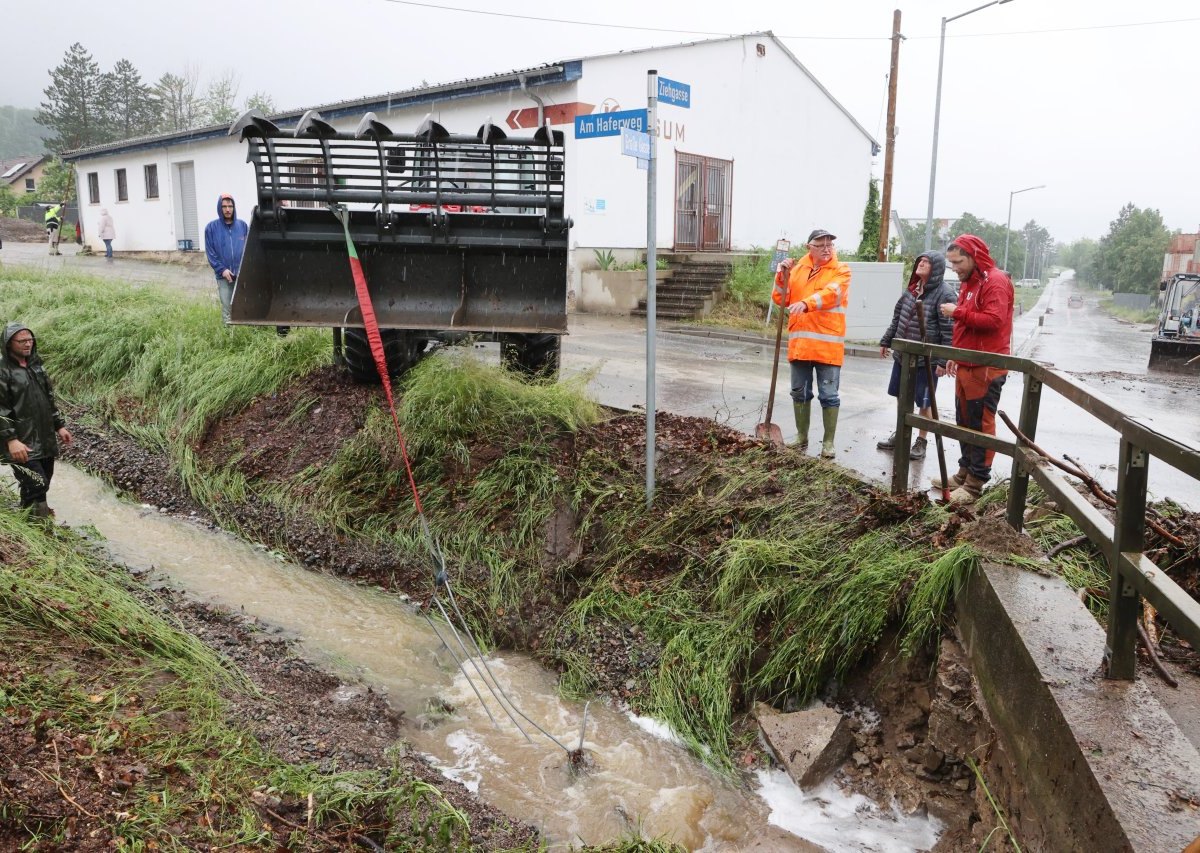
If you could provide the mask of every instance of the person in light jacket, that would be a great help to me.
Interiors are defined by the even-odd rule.
[[[106,208],[102,208],[100,212],[98,227],[99,238],[104,242],[105,248],[105,258],[111,261],[113,257],[112,246],[112,242],[115,238],[115,228],[112,216]]]

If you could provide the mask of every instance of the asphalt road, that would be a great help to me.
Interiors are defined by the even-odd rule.
[[[1086,292],[1083,308],[1068,308],[1068,296],[1076,287],[1069,278],[1051,283],[1037,306],[1014,322],[1014,353],[1054,365],[1161,432],[1200,450],[1200,379],[1148,373],[1150,328],[1116,321],[1098,310],[1095,297]],[[765,417],[774,339],[724,330],[660,325],[655,342],[656,410],[709,418],[750,434]],[[590,389],[602,404],[628,409],[644,406],[647,358],[644,320],[572,313],[563,349],[563,371],[568,375],[591,371]],[[841,384],[842,409],[838,433],[838,462],[877,484],[890,482],[891,457],[874,446],[894,428],[897,408],[885,391],[892,362],[879,357],[877,347],[863,347],[845,360]],[[101,275],[136,283],[156,282],[216,301],[216,291],[206,267],[74,255],[75,246],[65,246],[63,257],[49,257],[43,244],[7,244],[0,252],[0,262]],[[1116,488],[1117,433],[1048,390],[1043,399],[1037,439],[1049,453],[1076,457],[1109,488]],[[1200,483],[1153,460],[1149,469],[1152,498],[1169,497],[1200,510]],[[790,443],[795,438],[786,359],[781,359],[773,420]],[[923,488],[938,469],[931,441],[929,457],[912,465],[911,487]],[[1012,374],[1004,390],[1000,406],[1016,419],[1022,390],[1022,377]],[[943,381],[938,407],[942,418],[953,421],[953,384]],[[1008,458],[997,456],[993,478],[1007,477],[1011,467]],[[814,416],[809,453],[818,452],[820,420]],[[947,441],[948,466],[957,466],[958,443]],[[1002,423],[997,434],[1012,438]]]

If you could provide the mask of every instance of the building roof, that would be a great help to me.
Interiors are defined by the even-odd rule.
[[[280,125],[296,122],[310,109],[315,109],[327,120],[350,116],[359,116],[368,111],[382,111],[535,86],[570,82],[581,78],[583,61],[689,47],[752,38],[766,38],[771,40],[851,122],[878,151],[879,144],[848,111],[770,30],[675,44],[599,54],[449,83],[397,91],[271,114],[270,119]],[[61,159],[68,162],[177,144],[219,138],[228,134],[229,124],[221,124],[130,139],[64,152]]]
[[[48,158],[47,155],[26,155],[26,156],[4,159],[0,160],[0,183],[10,185]]]

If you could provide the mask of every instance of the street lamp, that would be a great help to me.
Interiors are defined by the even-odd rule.
[[[931,162],[929,192],[925,236],[925,252],[932,250],[933,213],[936,176],[936,167],[938,143],[945,35],[947,23],[953,21],[994,5],[1001,5],[1012,1],[1010,0],[990,0],[992,1],[950,18],[943,17],[941,21],[941,33],[939,49],[939,59]]]
[[[1002,268],[1007,274],[1008,271],[1008,262],[1009,240],[1011,223],[1012,201],[1014,195],[1038,189],[1045,188],[1046,185],[1039,185],[1013,191],[1010,191],[1010,200],[1008,208],[1008,217],[1006,223],[1004,258]]]

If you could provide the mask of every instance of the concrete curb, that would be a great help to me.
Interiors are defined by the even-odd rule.
[[[1062,580],[985,562],[958,594],[956,604],[958,628],[989,717],[1005,752],[998,767],[988,767],[989,781],[1010,787],[1014,824],[1029,849],[1166,851],[1183,849],[1198,836],[1196,817],[1185,803],[1199,797],[1200,755],[1142,682],[1109,681],[1101,673],[1106,636],[1094,618]]]

